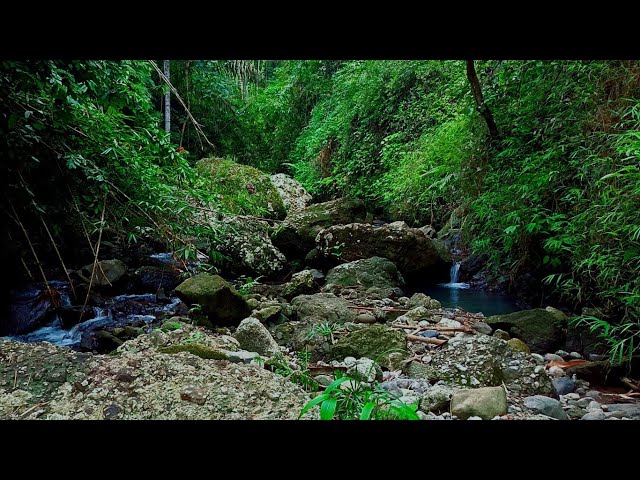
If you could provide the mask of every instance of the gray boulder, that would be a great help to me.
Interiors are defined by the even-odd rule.
[[[293,178],[283,173],[278,173],[270,176],[271,181],[277,190],[288,213],[299,211],[305,209],[312,199],[311,196],[302,185],[302,184]]]
[[[474,416],[479,417],[485,420],[489,420],[496,416],[506,415],[507,411],[507,400],[504,388],[500,386],[471,389],[455,389],[451,401],[451,413],[461,419],[467,419]]]
[[[535,395],[525,398],[524,405],[531,410],[544,415],[560,420],[568,420],[569,418],[563,409],[561,404],[558,400],[542,395]]]
[[[494,328],[500,328],[509,332],[511,336],[516,337],[522,340],[528,345],[532,352],[544,354],[544,353],[557,350],[565,342],[565,334],[563,330],[566,326],[566,316],[560,311],[549,311],[545,309],[532,309],[503,315],[492,316],[485,319],[487,323]]]
[[[376,256],[339,265],[331,269],[326,276],[326,283],[343,286],[356,286],[366,288],[374,287],[382,289],[387,295],[405,283],[398,271],[394,263],[384,258]]]
[[[265,356],[270,357],[280,352],[279,346],[267,329],[258,319],[250,317],[242,320],[237,328],[234,336],[244,350],[255,352]]]

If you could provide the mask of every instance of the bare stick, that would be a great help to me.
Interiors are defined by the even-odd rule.
[[[76,298],[76,295],[73,283],[70,277],[66,266],[55,242],[44,220],[40,214],[39,217],[50,239],[56,253],[60,261],[66,276],[69,282],[74,298]]]
[[[388,312],[407,312],[410,310],[402,309],[398,309],[389,307],[385,307],[380,309],[383,311]],[[364,310],[371,311],[378,310],[378,308],[376,307],[368,307],[352,306],[348,306],[348,308],[360,310]],[[346,288],[348,287],[343,287]]]
[[[404,325],[391,325],[392,328],[404,329],[411,330],[418,329],[418,331],[431,330],[442,332],[471,332],[474,331],[470,328],[465,326],[461,327],[439,327],[436,325],[424,327]]]
[[[196,130],[205,140],[209,146],[215,148],[215,146],[211,143],[202,130],[201,126],[195,119],[180,96],[175,88],[161,70],[157,66],[154,61],[148,60],[160,77],[167,85],[176,97],[183,107],[188,116],[191,120]]]
[[[96,246],[93,266],[86,297],[83,306],[81,310],[81,316],[84,311],[88,302],[91,291],[92,286],[96,271],[96,266],[98,263],[98,256],[100,248],[102,235],[104,224],[104,220],[106,208],[106,192],[105,194],[103,204],[103,209],[101,217],[101,221],[98,239]]]
[[[433,338],[428,338],[419,336],[411,335],[406,335],[407,339],[418,342],[437,345],[441,345],[447,342],[446,340],[441,340]]]

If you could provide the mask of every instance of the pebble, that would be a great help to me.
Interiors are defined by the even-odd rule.
[[[586,392],[586,396],[588,396],[594,398],[594,399],[600,397],[602,393],[596,390],[590,390]]]
[[[427,327],[431,324],[426,320],[422,320],[418,322],[418,326],[423,327]]]
[[[593,400],[588,404],[587,409],[588,411],[601,410],[603,410],[602,409],[599,403]]]
[[[565,376],[565,371],[561,368],[557,366],[552,366],[552,367],[548,369],[548,374],[552,377],[559,378]]]
[[[355,357],[353,357],[349,356],[349,357],[344,358],[343,363],[345,366],[350,367],[356,364],[357,361]]]
[[[420,336],[428,338],[434,338],[438,337],[439,334],[438,331],[432,330],[425,330],[421,332],[419,332],[419,334]]]
[[[493,336],[495,337],[506,341],[510,339],[511,338],[508,332],[505,331],[500,329],[496,329],[493,333],[492,337]]]
[[[482,418],[478,416],[472,416],[467,419],[468,420],[482,420]]]
[[[592,398],[588,397],[584,397],[579,399],[574,403],[577,405],[583,408],[587,408],[593,400]]]
[[[541,365],[545,363],[544,357],[542,355],[535,353],[531,353],[530,356],[534,359],[537,364]]]
[[[572,359],[581,359],[584,357],[579,353],[574,351],[569,353],[569,357]]]
[[[564,398],[568,400],[577,400],[581,397],[576,393],[569,393],[564,395]]]
[[[569,352],[567,352],[563,350],[559,350],[555,352],[555,355],[562,357],[563,359],[567,357],[569,357]]]
[[[575,390],[576,386],[576,382],[572,379],[566,376],[551,380],[556,391],[559,395],[564,395],[569,394]]]
[[[443,318],[438,324],[444,327],[449,328],[458,328],[463,327],[461,323],[455,320],[447,318]]]

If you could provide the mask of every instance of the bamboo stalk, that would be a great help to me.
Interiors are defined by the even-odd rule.
[[[104,219],[106,208],[106,192],[105,194],[103,204],[103,209],[101,217],[101,221],[98,239],[96,246],[93,266],[86,297],[83,306],[81,310],[81,316],[85,309],[88,302],[96,270],[96,266],[98,263],[98,256],[100,248],[102,235],[104,224]]]

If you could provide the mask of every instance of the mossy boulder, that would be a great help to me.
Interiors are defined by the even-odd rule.
[[[370,224],[354,223],[332,226],[319,232],[316,238],[316,248],[324,258],[341,263],[377,256],[383,257],[396,264],[399,271],[407,278],[424,283],[432,283],[448,280],[452,257],[442,242],[428,237],[424,232],[419,229],[409,227],[403,222],[395,222],[380,227],[376,227]]]
[[[387,295],[396,288],[404,284],[403,279],[394,263],[385,258],[375,256],[373,257],[359,260],[339,265],[333,268],[327,273],[326,280],[327,284],[332,284],[344,286],[360,286],[366,288],[374,287],[382,289]]]
[[[303,209],[311,202],[312,198],[305,189],[303,185],[292,177],[282,173],[278,173],[270,176],[271,180],[281,197],[286,210],[289,212],[299,211]]]
[[[346,357],[351,356],[357,358],[366,357],[374,360],[384,367],[389,368],[389,353],[401,353],[406,359],[409,355],[407,347],[406,335],[398,330],[392,329],[382,325],[374,325],[360,328],[349,333],[338,340],[333,347],[331,351],[331,357],[338,360],[342,360]]]
[[[134,286],[135,290],[144,293],[150,292],[154,293],[161,289],[167,292],[172,291],[180,282],[179,275],[180,271],[170,265],[164,265],[162,266],[142,266],[135,271],[133,276],[134,280]]]
[[[490,420],[496,416],[506,415],[508,407],[506,393],[502,386],[471,389],[455,389],[451,401],[451,413],[461,419],[465,420],[473,416],[477,416],[485,420]]]
[[[312,205],[302,210],[290,213],[285,220],[272,235],[273,242],[289,259],[296,258],[304,258],[315,246],[315,238],[322,229],[339,224],[357,222],[364,222],[366,217],[366,210],[363,200],[342,198],[336,200]]]
[[[218,158],[204,158],[196,163],[196,168],[199,173],[208,178],[211,191],[216,194],[222,206],[231,213],[260,216],[275,218],[284,218],[286,210],[280,195],[269,177],[258,169],[245,165],[240,164],[228,159]]]
[[[297,296],[307,294],[312,294],[319,291],[321,279],[324,280],[321,273],[316,270],[311,270],[304,270],[293,275],[290,281],[285,284],[282,289],[282,295],[285,299],[290,300]]]
[[[509,346],[509,347],[517,351],[524,352],[522,353],[529,354],[530,350],[528,346],[521,340],[517,338],[513,338],[506,341]]]
[[[208,315],[210,320],[215,324],[224,325],[236,325],[243,319],[250,315],[251,310],[244,298],[232,286],[219,276],[206,273],[201,273],[190,278],[181,283],[175,290],[178,296],[188,304],[199,304],[202,308],[202,312]]]
[[[186,352],[204,359],[223,360],[227,360],[228,356],[226,352],[209,347],[209,346],[198,343],[191,343],[187,344],[180,344],[163,347],[158,349],[159,353],[174,354],[182,352]]]
[[[513,337],[519,338],[526,343],[532,352],[543,354],[556,351],[562,347],[565,341],[566,316],[558,310],[551,311],[542,308],[515,312],[504,315],[498,315],[489,317],[484,321],[492,327],[505,330]]]

